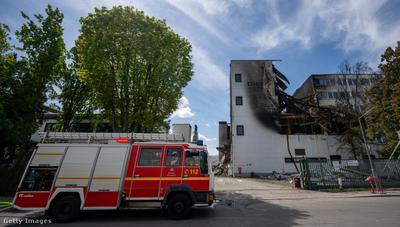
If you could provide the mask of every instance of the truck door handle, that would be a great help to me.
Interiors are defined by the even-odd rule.
[[[189,178],[189,176],[188,175],[184,175],[183,178]]]
[[[136,178],[140,177],[140,175],[134,175],[134,178]]]

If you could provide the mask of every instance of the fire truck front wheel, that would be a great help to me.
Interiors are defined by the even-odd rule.
[[[73,220],[77,218],[79,214],[80,210],[80,200],[77,196],[65,196],[56,201],[55,202],[50,208],[49,212],[51,219],[55,222],[68,222]]]
[[[172,219],[184,219],[188,217],[190,213],[192,204],[190,199],[187,195],[183,194],[174,194],[169,200],[167,204],[167,210],[168,216]]]

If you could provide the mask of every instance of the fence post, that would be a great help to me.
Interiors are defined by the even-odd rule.
[[[310,174],[309,163],[307,159],[304,160],[305,165],[306,175],[306,180],[308,189],[313,189],[311,182],[311,181],[310,177],[311,178]]]

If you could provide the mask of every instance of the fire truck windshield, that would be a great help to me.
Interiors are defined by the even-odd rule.
[[[201,173],[204,174],[208,174],[208,155],[206,150],[199,150],[195,149],[197,150],[186,150],[185,153],[185,166],[193,166],[200,167]]]

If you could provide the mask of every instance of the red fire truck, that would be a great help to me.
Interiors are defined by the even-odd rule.
[[[41,134],[42,140],[34,151],[19,185],[14,200],[14,207],[23,210],[43,210],[56,222],[64,222],[73,220],[78,216],[81,210],[164,208],[170,218],[177,219],[187,218],[192,207],[208,207],[214,202],[213,181],[213,176],[206,146],[184,142],[184,137],[171,134],[111,133],[64,133],[50,132]]]

